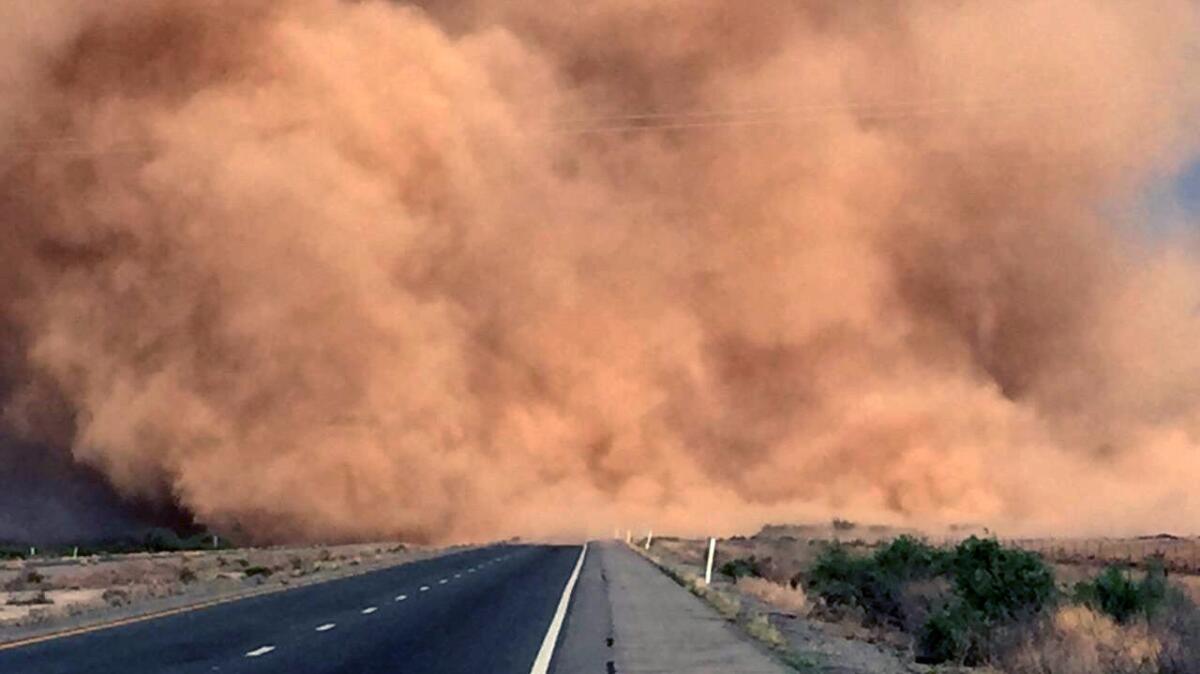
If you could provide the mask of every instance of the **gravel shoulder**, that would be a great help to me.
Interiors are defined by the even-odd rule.
[[[594,547],[600,559],[603,573],[607,579],[614,629],[614,671],[623,674],[687,673],[692,674],[786,674],[786,668],[736,629],[701,600],[687,592],[643,558],[625,546],[615,543],[603,543]]]

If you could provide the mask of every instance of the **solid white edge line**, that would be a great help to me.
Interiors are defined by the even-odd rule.
[[[561,598],[539,651],[529,674],[544,674],[548,673],[556,643],[563,624],[573,591],[581,571],[589,544],[585,543],[582,549],[574,569],[566,584]]]
[[[245,653],[245,657],[251,658],[255,658],[266,654],[271,652],[275,650],[275,646],[267,645],[251,651]]]

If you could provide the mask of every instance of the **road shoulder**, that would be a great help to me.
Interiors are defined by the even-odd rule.
[[[550,670],[551,674],[584,674],[610,671],[607,664],[613,661],[613,625],[607,578],[603,569],[599,546],[592,544],[589,548],[580,576],[576,585],[563,630]]]
[[[608,581],[608,594],[611,606],[614,636],[614,671],[618,674],[682,673],[695,674],[783,674],[788,671],[734,628],[710,607],[671,580],[646,560],[624,546],[616,543],[605,543],[594,546],[603,572]]]

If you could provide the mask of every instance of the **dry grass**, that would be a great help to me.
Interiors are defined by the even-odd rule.
[[[789,643],[778,629],[770,621],[768,616],[758,613],[753,613],[739,623],[749,636],[775,650],[785,649]]]
[[[1003,658],[1002,668],[1011,674],[1043,674],[1050,671],[1056,674],[1149,674],[1159,671],[1158,660],[1163,646],[1144,621],[1121,626],[1107,616],[1081,606],[1068,606],[1057,611],[1052,617],[1027,634],[1018,647]]]
[[[802,616],[807,615],[810,607],[807,596],[802,589],[760,578],[745,577],[737,580],[737,588],[742,591],[783,612]]]

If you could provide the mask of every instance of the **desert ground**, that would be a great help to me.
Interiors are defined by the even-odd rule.
[[[397,564],[434,555],[437,550],[411,547],[393,543],[351,545],[229,549],[224,550],[120,554],[15,560],[0,563],[0,641],[19,638],[35,632],[136,615],[245,593],[267,591],[334,578],[364,570]]]
[[[982,531],[964,530],[926,537],[919,531],[855,525],[840,521],[832,525],[767,527],[756,535],[717,540],[712,585],[703,585],[707,540],[656,538],[647,552],[644,539],[633,544],[686,587],[709,601],[720,613],[775,650],[799,670],[866,674],[937,671],[958,666],[970,671],[1070,674],[1200,671],[1199,627],[1200,567],[1196,562],[1200,539],[1160,535],[1123,539],[994,539],[1003,549],[1033,552],[1050,571],[1058,594],[1044,609],[1021,616],[989,638],[988,654],[964,656],[958,662],[922,663],[921,642],[929,628],[929,619],[957,593],[946,576],[911,579],[897,584],[894,608],[880,601],[874,586],[856,601],[838,601],[839,592],[853,593],[862,589],[847,587],[858,581],[847,576],[844,588],[819,583],[817,567],[828,560],[832,547],[845,552],[848,559],[877,559],[900,534],[928,543],[928,549],[952,554],[972,534],[990,541]],[[1081,587],[1094,587],[1107,569],[1118,569],[1132,590],[1140,593],[1148,574],[1165,572],[1166,598],[1141,614],[1138,608],[1118,620],[1105,613],[1111,603],[1080,600]]]

